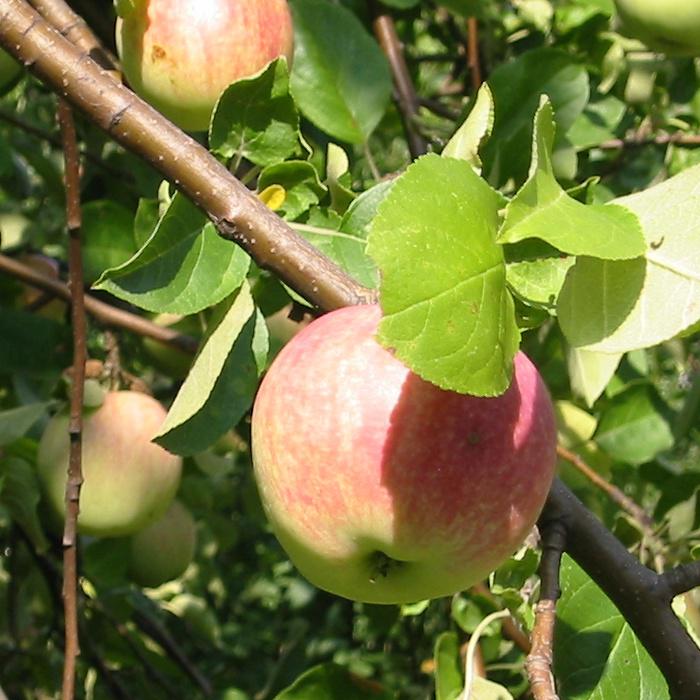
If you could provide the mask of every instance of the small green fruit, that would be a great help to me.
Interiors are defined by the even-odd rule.
[[[174,500],[164,516],[133,536],[130,543],[130,551],[129,572],[134,581],[142,586],[155,587],[180,576],[186,569],[193,559],[196,541],[196,525],[190,513],[179,501]]]
[[[622,22],[622,32],[639,39],[651,49],[673,56],[693,56],[700,55],[700,3],[696,0],[615,0],[617,11]]]

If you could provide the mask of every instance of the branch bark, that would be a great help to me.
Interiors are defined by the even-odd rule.
[[[82,112],[120,144],[143,157],[207,214],[223,237],[243,247],[261,268],[268,269],[313,304],[326,309],[374,301],[374,294],[350,278],[261,202],[205,149],[122,85],[116,83],[109,74],[50,25],[23,0],[0,0],[0,44],[51,88]]]
[[[65,516],[63,538],[63,586],[62,591],[65,625],[65,649],[63,675],[62,698],[70,700],[74,697],[76,664],[80,651],[77,595],[78,555],[77,525],[80,492],[83,481],[81,460],[82,456],[82,416],[86,358],[86,327],[83,294],[83,273],[80,232],[82,221],[80,198],[80,162],[72,110],[65,101],[59,99],[58,118],[64,146],[65,172],[66,215],[69,240],[69,260],[71,299],[71,316],[73,331],[73,358],[69,424],[68,428],[70,441],[69,462],[65,493]]]
[[[420,106],[406,62],[393,18],[388,14],[379,10],[376,2],[370,2],[370,6],[374,15],[373,26],[375,35],[389,63],[393,77],[398,107],[403,120],[411,157],[414,159],[427,152],[427,143],[416,127],[415,120]]]
[[[658,575],[641,564],[574,495],[562,482],[556,478],[539,522],[559,520],[567,531],[567,551],[614,603],[652,657],[667,680],[673,700],[696,700],[700,695],[700,651],[670,606],[674,593],[667,583],[672,577],[669,573]]]

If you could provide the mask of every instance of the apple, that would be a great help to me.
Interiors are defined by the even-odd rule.
[[[0,93],[12,86],[20,75],[22,71],[22,67],[15,59],[2,49],[0,49]]]
[[[180,481],[183,460],[150,441],[165,419],[166,411],[156,399],[143,393],[131,391],[107,392],[100,407],[84,416],[82,443],[82,468],[84,479],[80,495],[78,529],[81,533],[104,537],[129,535],[142,529],[162,516],[173,499]],[[51,418],[40,440],[37,460],[40,479],[48,503],[58,514],[65,514],[65,490],[69,453],[68,415],[64,412]]]
[[[515,551],[533,527],[547,496],[556,464],[556,427],[552,402],[538,371],[522,352],[515,356],[513,384],[497,398],[481,398],[445,391],[417,376],[374,339],[382,311],[376,305],[338,309],[312,322],[283,348],[264,378],[254,404],[251,436],[254,470],[263,506],[277,537],[295,565],[314,585],[349,599],[373,603],[403,603],[453,594],[484,578]]]
[[[140,585],[150,587],[158,586],[181,575],[193,559],[196,541],[196,525],[190,512],[178,501],[174,500],[162,517],[131,537],[130,544],[129,571],[133,580]]]
[[[134,91],[184,130],[202,131],[207,129],[212,111],[220,95],[231,83],[257,73],[272,60],[283,55],[291,61],[293,42],[292,20],[287,0],[124,0],[118,3],[119,18],[116,29],[117,46],[124,74]]]
[[[700,55],[700,3],[696,0],[614,0],[618,14],[622,23],[622,31],[639,39],[650,48],[670,55],[689,56]]]

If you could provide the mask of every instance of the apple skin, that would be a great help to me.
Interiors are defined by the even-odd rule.
[[[272,60],[284,54],[291,62],[293,45],[293,32],[291,14],[286,0],[136,0],[119,7],[120,17],[117,22],[116,40],[123,71],[133,90],[181,128],[192,131],[207,131],[212,111],[221,93],[233,82],[257,73]]]
[[[687,56],[700,55],[700,3],[695,0],[614,0],[618,14],[622,22],[623,31],[639,39],[650,48],[670,55]]]
[[[196,525],[190,512],[179,501],[174,500],[161,518],[132,536],[130,543],[129,571],[132,579],[141,586],[154,587],[178,577],[186,570],[193,558],[196,544]]]
[[[532,528],[544,504],[553,476],[556,460],[556,426],[551,399],[536,369],[523,353],[516,355],[513,382],[504,394],[495,398],[478,398],[443,390],[419,378],[374,339],[382,311],[374,305],[340,309],[315,320],[285,346],[264,378],[255,402],[252,420],[253,463],[262,503],[277,537],[298,569],[316,586],[349,599],[373,603],[403,603],[453,594],[484,578],[514,552]]]
[[[80,495],[78,529],[81,533],[103,537],[130,535],[142,529],[163,515],[174,497],[180,481],[183,460],[151,442],[167,414],[159,402],[146,394],[130,391],[108,392],[101,406],[92,412],[84,414],[82,465],[84,480]],[[51,507],[63,517],[65,510],[65,486],[69,455],[68,414],[59,414],[50,419],[40,441],[37,462],[43,490]]]

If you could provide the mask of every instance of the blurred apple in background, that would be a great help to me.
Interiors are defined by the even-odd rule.
[[[180,576],[187,568],[194,556],[196,540],[196,525],[190,512],[179,501],[174,500],[164,515],[149,526],[133,535],[130,541],[130,551],[129,572],[134,581],[142,586],[155,587]]]
[[[78,529],[81,533],[104,537],[128,535],[142,529],[162,516],[170,505],[179,485],[183,460],[150,441],[158,431],[167,413],[156,398],[134,391],[107,392],[100,408],[84,414],[82,465],[84,480],[81,490]],[[63,412],[50,419],[40,441],[37,461],[40,479],[47,499],[55,512],[65,515],[65,490],[69,453],[68,414]]]

